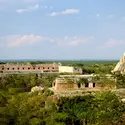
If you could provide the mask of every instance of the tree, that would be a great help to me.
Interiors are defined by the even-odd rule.
[[[97,121],[98,124],[100,124],[104,125],[108,123],[110,125],[117,125],[122,121],[123,121],[122,117],[124,113],[124,109],[125,107],[124,105],[120,100],[118,96],[115,96],[117,95],[109,91],[107,92],[105,92],[96,94],[96,101],[98,104],[98,109],[96,113]]]
[[[67,114],[68,118],[67,116],[66,122],[65,120],[66,125],[106,125],[104,124],[113,125],[117,125],[123,121],[122,117],[124,113],[124,108],[125,108],[124,104],[120,101],[119,97],[118,97],[113,93],[109,91],[110,92],[102,92],[93,94],[89,94],[82,97],[81,96],[65,98],[66,97],[61,98],[60,102],[59,103],[59,111],[63,113],[63,112]]]
[[[116,84],[117,88],[125,88],[125,75],[123,74],[115,74],[114,76],[116,80]]]
[[[77,83],[78,83],[78,86],[80,89],[81,85],[82,85],[86,84],[84,85],[88,84],[88,79],[86,78],[80,78]]]
[[[92,82],[97,83],[101,88],[105,88],[106,87],[111,89],[115,87],[116,84],[115,79],[112,75],[107,76],[104,74],[99,74],[95,75],[92,79]]]

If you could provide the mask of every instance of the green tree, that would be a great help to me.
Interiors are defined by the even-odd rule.
[[[88,84],[88,79],[86,78],[80,78],[77,83],[78,83],[78,86],[80,89],[81,85]]]

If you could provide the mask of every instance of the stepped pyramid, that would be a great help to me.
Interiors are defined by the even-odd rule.
[[[115,67],[113,71],[112,69],[112,73],[119,73],[124,74],[125,72],[125,52],[123,56],[122,56],[120,60]]]

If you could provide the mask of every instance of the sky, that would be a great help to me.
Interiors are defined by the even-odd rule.
[[[40,59],[38,60],[47,59],[69,59],[67,60],[74,59],[119,59],[123,54],[125,50],[125,0],[0,0],[0,60],[7,59]]]

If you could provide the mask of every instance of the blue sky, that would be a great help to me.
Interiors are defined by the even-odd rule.
[[[119,59],[122,55],[125,50],[125,0],[0,0],[0,59]]]

